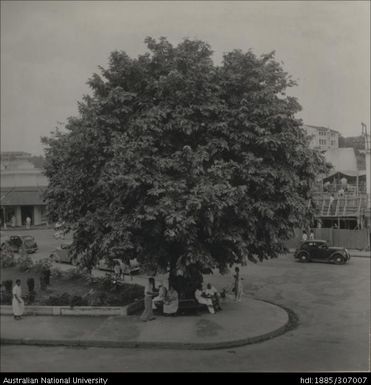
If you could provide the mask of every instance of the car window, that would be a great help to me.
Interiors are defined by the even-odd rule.
[[[324,243],[320,243],[319,246],[319,247],[324,248],[326,248],[328,246],[327,243],[323,242]]]

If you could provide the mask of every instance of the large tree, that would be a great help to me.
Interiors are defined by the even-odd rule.
[[[68,119],[64,130],[58,130],[52,137],[42,139],[46,145],[46,173],[50,182],[46,195],[51,219],[64,221],[73,232],[75,252],[84,252],[86,264],[94,264],[98,258],[134,254],[143,263],[159,268],[183,269],[217,267],[223,272],[229,264],[275,257],[284,250],[283,243],[291,236],[293,228],[304,225],[310,217],[307,207],[311,184],[324,166],[324,160],[318,152],[310,149],[300,121],[294,115],[301,109],[296,99],[286,95],[286,89],[296,84],[274,58],[274,53],[258,56],[251,52],[233,51],[224,55],[221,65],[213,64],[211,47],[203,41],[186,39],[175,47],[164,38],[146,38],[148,52],[132,60],[125,52],[113,52],[110,56],[108,68],[100,68],[100,75],[94,74],[88,82],[92,91],[79,104],[79,115]]]

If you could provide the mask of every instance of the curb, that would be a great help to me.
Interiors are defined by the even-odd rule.
[[[221,342],[199,343],[162,342],[130,341],[85,340],[53,340],[47,339],[43,340],[28,338],[16,339],[18,338],[0,338],[1,345],[19,345],[54,346],[85,347],[112,348],[123,348],[164,349],[187,350],[213,350],[231,348],[260,343],[274,338],[296,328],[299,324],[299,319],[295,312],[285,307],[263,299],[258,300],[266,302],[281,308],[288,314],[288,321],[282,326],[277,329],[259,336],[251,337],[237,340]]]
[[[29,305],[25,307],[24,315],[43,316],[127,316],[127,306],[121,307],[115,307],[111,306],[103,307],[81,306],[76,306],[71,308],[70,306],[49,306],[33,305]],[[12,305],[0,305],[0,316],[12,316],[13,314]]]

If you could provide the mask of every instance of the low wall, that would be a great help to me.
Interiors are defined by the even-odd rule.
[[[25,306],[25,315],[37,315],[60,316],[123,316],[127,315],[126,307],[104,307],[82,306],[77,306],[72,308],[68,306],[37,306],[32,305],[28,306]],[[12,306],[8,305],[0,305],[0,315],[13,315]]]

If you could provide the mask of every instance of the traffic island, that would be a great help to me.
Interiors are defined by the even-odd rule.
[[[18,322],[9,316],[1,316],[1,341],[3,345],[10,344],[54,346],[106,347],[129,348],[192,349],[219,349],[235,347],[264,341],[278,336],[297,326],[297,318],[293,312],[280,306],[264,301],[246,298],[239,303],[228,301],[222,304],[223,310],[215,314],[205,313],[197,316],[157,317],[154,321],[143,322],[136,316],[111,316],[103,317],[70,316],[56,317],[50,316],[26,317]]]

